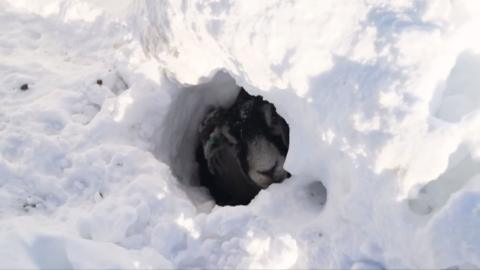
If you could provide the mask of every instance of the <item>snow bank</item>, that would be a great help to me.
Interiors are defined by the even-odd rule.
[[[476,72],[480,65],[480,39],[474,34],[480,23],[480,5],[472,1],[361,1],[347,0],[255,1],[124,1],[58,0],[34,1],[1,1],[0,6],[0,199],[0,268],[9,268],[259,268],[331,268],[354,269],[479,267],[480,151],[480,99]],[[262,94],[290,124],[290,147],[285,166],[293,178],[262,191],[248,206],[218,207],[196,183],[192,150],[196,125],[209,104],[228,105],[235,96],[235,84],[254,94]]]

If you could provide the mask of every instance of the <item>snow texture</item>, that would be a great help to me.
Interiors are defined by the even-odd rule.
[[[480,267],[480,78],[477,73],[480,68],[480,2],[469,0],[392,1],[374,0],[268,0],[250,1],[216,0],[179,1],[169,0],[1,0],[0,5],[0,217],[0,268],[56,269],[234,268],[320,268],[353,269],[432,268],[468,269]],[[196,186],[194,157],[195,131],[208,105],[228,106],[236,96],[238,84],[252,94],[261,94],[273,104],[290,125],[290,146],[284,167],[294,176],[261,192],[248,206],[216,207],[205,188]]]

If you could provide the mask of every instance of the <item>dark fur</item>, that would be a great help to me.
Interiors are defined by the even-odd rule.
[[[196,151],[196,157],[199,167],[200,184],[208,188],[212,196],[218,205],[246,205],[257,195],[261,188],[257,186],[247,174],[248,170],[247,153],[248,149],[247,142],[251,141],[260,134],[264,136],[277,147],[282,156],[286,156],[288,150],[289,138],[288,134],[289,130],[288,125],[284,119],[276,113],[275,107],[260,96],[251,96],[242,88],[234,104],[228,109],[219,109],[215,110],[208,120],[208,124],[202,127],[199,135],[200,139]],[[231,168],[238,173],[234,174],[224,171],[210,172],[208,164],[204,152],[203,145],[208,139],[215,127],[222,124],[229,127],[230,132],[237,141],[237,144],[233,145],[226,143],[220,149],[211,159],[211,162],[217,162],[221,163],[221,167]],[[272,122],[278,124],[282,127],[285,137],[276,134],[269,128],[263,115],[262,106],[272,106],[268,108],[272,111]]]

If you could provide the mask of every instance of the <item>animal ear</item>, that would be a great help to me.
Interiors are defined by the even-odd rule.
[[[239,93],[237,97],[237,102],[242,102],[251,98],[251,95],[249,94],[248,93],[243,87],[241,87]]]
[[[262,106],[262,110],[265,121],[267,125],[267,126],[271,128],[273,123],[273,113],[274,113],[272,109],[273,109],[271,105],[269,104],[265,104]]]
[[[278,124],[281,137],[283,142],[287,149],[288,149],[289,143],[289,128],[288,124],[284,119],[280,117],[280,120]]]

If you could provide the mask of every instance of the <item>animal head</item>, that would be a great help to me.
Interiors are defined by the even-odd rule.
[[[216,108],[209,111],[200,126],[199,132],[201,141],[210,172],[215,174],[228,164],[241,164],[241,169],[248,177],[241,178],[261,188],[267,188],[270,184],[280,182],[290,177],[290,173],[283,169],[289,142],[289,128],[286,122],[276,111],[274,105],[266,101],[260,96],[252,96],[242,89],[233,106],[228,109]],[[220,156],[228,154],[231,160],[237,160],[237,163],[231,162]],[[220,174],[232,178],[233,173],[222,173]],[[236,166],[231,165],[229,171]]]
[[[248,175],[259,187],[264,188],[268,187],[271,183],[278,183],[291,176],[290,173],[283,169],[283,167],[285,160],[285,156],[281,155],[277,147],[263,136],[259,136],[249,143],[247,151]]]

